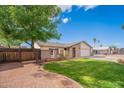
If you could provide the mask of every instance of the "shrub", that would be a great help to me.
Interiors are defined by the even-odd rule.
[[[124,64],[124,60],[120,59],[118,59],[118,62],[122,64]]]

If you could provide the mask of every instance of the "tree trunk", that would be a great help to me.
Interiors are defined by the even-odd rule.
[[[94,48],[96,44],[94,41]]]
[[[31,47],[33,50],[34,58],[36,61],[37,64],[38,62],[38,57],[37,53],[34,48],[34,40],[32,38],[31,43]]]
[[[34,49],[34,40],[32,38],[31,43],[31,48]]]
[[[10,48],[10,44],[8,44],[8,48]]]

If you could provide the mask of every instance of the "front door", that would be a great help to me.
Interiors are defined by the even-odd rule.
[[[76,52],[74,47],[72,50],[72,57],[76,57]]]

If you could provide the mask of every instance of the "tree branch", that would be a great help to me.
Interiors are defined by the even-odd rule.
[[[26,43],[31,46],[31,44],[30,43],[25,41],[25,43]]]

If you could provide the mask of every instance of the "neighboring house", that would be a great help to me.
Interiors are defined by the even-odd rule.
[[[94,47],[93,50],[93,54],[106,54],[104,55],[109,54],[118,54],[118,48],[114,48],[106,47]]]
[[[92,48],[89,44],[84,41],[72,43],[66,44],[58,43],[54,43],[46,42],[46,43],[38,41],[39,42],[36,42],[34,46],[36,47],[34,48],[40,48],[42,50],[41,53],[42,58],[56,58],[62,56],[69,58],[82,57],[87,56],[91,56],[92,52]]]
[[[124,48],[122,48],[119,50],[119,54],[124,54]]]
[[[93,53],[96,54],[110,54],[110,48],[108,47],[94,47],[93,49]]]

